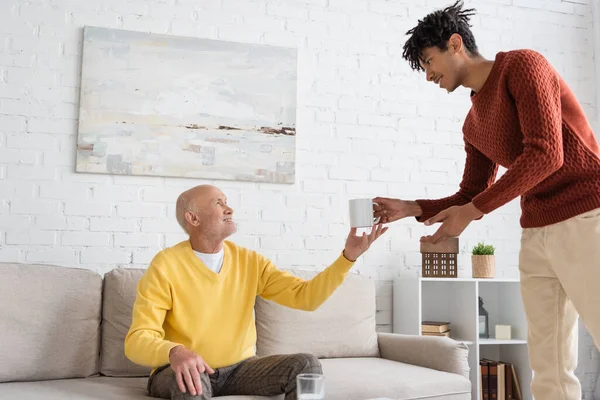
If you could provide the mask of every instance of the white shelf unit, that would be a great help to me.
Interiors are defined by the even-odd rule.
[[[533,400],[530,388],[532,373],[529,363],[527,344],[527,325],[520,292],[519,281],[507,279],[440,278],[400,277],[394,281],[393,328],[394,333],[421,335],[421,322],[429,320],[450,322],[450,337],[458,341],[464,342],[469,348],[470,379],[472,384],[472,400],[480,400],[480,391],[478,378],[479,360],[485,358],[503,361],[514,364],[524,400]],[[483,298],[483,307],[488,311],[490,339],[480,339],[478,333],[479,296]],[[493,338],[496,324],[512,325],[511,340],[498,340]]]

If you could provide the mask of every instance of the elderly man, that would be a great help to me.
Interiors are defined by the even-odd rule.
[[[300,373],[322,373],[321,364],[312,354],[277,355],[262,357],[255,356],[256,331],[253,316],[256,295],[285,306],[308,311],[317,309],[342,283],[353,264],[387,228],[378,225],[373,227],[369,235],[356,236],[356,229],[351,229],[343,251],[333,263],[311,280],[303,280],[277,268],[262,255],[224,240],[236,231],[232,208],[228,206],[226,197],[217,187],[203,184],[182,193],[176,203],[176,214],[178,222],[189,235],[189,239],[158,253],[139,282],[133,310],[132,323],[125,340],[125,355],[135,363],[154,368],[147,384],[150,396],[169,399],[209,399],[214,396],[237,395],[258,395],[271,396],[285,393],[285,400],[296,399],[296,376]]]

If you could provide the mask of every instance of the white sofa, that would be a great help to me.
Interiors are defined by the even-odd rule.
[[[144,270],[135,269],[116,269],[103,276],[89,270],[50,266],[0,263],[0,399],[88,400],[97,399],[149,399],[145,388],[150,368],[132,364],[123,353],[123,340],[129,326],[136,284]],[[471,398],[467,346],[447,338],[411,336],[375,332],[375,284],[370,280],[351,273],[344,283],[324,305],[315,312],[292,310],[257,297],[255,308],[257,331],[257,355],[310,351],[321,359],[326,381],[326,399],[331,400],[361,400],[380,397],[395,399],[442,399],[465,400]],[[260,396],[229,396],[222,399],[268,399]],[[306,279],[314,275],[310,272],[289,271]],[[283,399],[282,395],[271,399]]]

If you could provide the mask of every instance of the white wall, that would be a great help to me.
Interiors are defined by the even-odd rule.
[[[102,272],[118,266],[145,267],[156,252],[184,238],[174,220],[174,200],[181,190],[204,181],[191,180],[75,174],[74,170],[82,32],[83,25],[287,46],[299,46],[297,182],[294,186],[217,181],[236,209],[240,230],[233,240],[267,254],[281,267],[323,268],[340,253],[347,231],[347,199],[358,196],[435,197],[454,193],[460,180],[464,161],[460,128],[470,103],[466,89],[450,95],[427,83],[423,75],[411,72],[401,56],[406,31],[429,11],[453,1],[318,0],[289,1],[106,0],[91,2],[79,0],[2,0],[0,10],[0,261],[48,263],[83,267]],[[467,2],[479,10],[472,23],[483,54],[491,59],[498,50],[529,47],[543,52],[569,82],[592,120],[596,114],[591,7],[586,0],[490,0]],[[389,231],[359,262],[355,270],[378,279],[388,279],[402,272],[417,274],[420,269],[419,236],[432,231],[409,220],[394,224]],[[496,246],[500,276],[517,276],[519,206],[515,201],[470,227],[462,237],[461,273],[469,274],[469,248],[482,238]],[[588,397],[592,387],[592,344],[584,334],[580,372]]]

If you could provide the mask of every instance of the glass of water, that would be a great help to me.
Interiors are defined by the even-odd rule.
[[[297,378],[297,400],[325,400],[324,376],[320,374],[298,374],[296,380]]]

